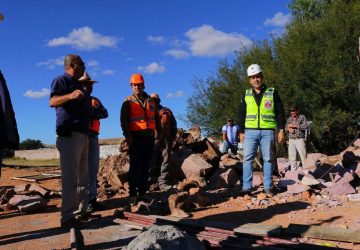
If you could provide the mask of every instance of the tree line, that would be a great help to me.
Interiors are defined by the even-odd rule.
[[[235,52],[233,62],[229,63],[226,59],[219,61],[217,71],[204,79],[194,79],[192,83],[194,88],[194,92],[187,102],[187,122],[191,125],[199,125],[207,135],[218,135],[228,116],[232,116],[237,121],[240,100],[250,85],[245,71],[250,64],[256,63],[262,66],[266,83],[278,89],[284,104],[286,115],[289,115],[288,108],[293,102],[301,106],[301,112],[314,123],[311,126],[311,135],[309,141],[309,152],[320,152],[328,154],[337,154],[351,143],[357,131],[357,123],[360,114],[359,65],[360,9],[360,0],[293,0],[289,6],[292,15],[292,19],[281,36],[271,36],[271,38],[256,42],[251,48]],[[281,150],[284,145],[278,145],[280,153],[285,151]]]

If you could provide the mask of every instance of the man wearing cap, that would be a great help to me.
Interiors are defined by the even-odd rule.
[[[285,121],[283,104],[277,91],[273,87],[269,87],[264,83],[262,69],[258,64],[251,64],[246,71],[252,88],[247,90],[241,101],[239,115],[240,141],[244,143],[243,176],[243,191],[247,192],[251,191],[252,186],[253,164],[254,159],[260,146],[263,160],[264,190],[267,195],[272,195],[272,172],[275,165],[275,130],[279,129],[278,138],[278,142],[282,143],[284,139],[284,129]]]
[[[288,149],[288,155],[290,162],[291,167],[291,171],[295,171],[297,168],[296,157],[298,152],[301,159],[302,165],[303,167],[306,157],[306,153],[305,136],[306,130],[308,126],[307,120],[305,116],[299,113],[299,109],[296,104],[292,104],[289,109],[290,111],[290,116],[287,120],[286,125],[286,130],[288,133],[289,140]]]
[[[160,134],[161,128],[159,120],[158,109],[156,102],[144,91],[145,88],[143,75],[136,73],[131,75],[130,80],[130,85],[132,89],[132,95],[128,96],[122,104],[120,118],[121,126],[124,136],[129,147],[130,168],[129,171],[129,201],[131,204],[135,204],[138,198],[142,198],[146,194],[147,188],[150,161],[151,161],[154,143],[155,139],[160,140]]]
[[[220,150],[223,153],[227,153],[229,148],[233,154],[236,154],[237,152],[239,136],[239,127],[236,123],[235,125],[231,117],[227,117],[227,124],[223,125],[222,132],[223,144]]]
[[[162,162],[160,172],[160,176],[158,179],[159,188],[164,191],[171,189],[170,168],[169,170],[171,164],[170,160],[172,145],[177,133],[177,123],[172,111],[168,108],[161,105],[161,99],[157,93],[153,93],[149,96],[155,101],[158,106],[159,116],[161,127],[162,139],[163,139],[162,143],[158,145],[160,149],[162,157]]]
[[[71,54],[66,56],[64,61],[65,73],[54,79],[51,85],[50,106],[56,108],[56,132],[57,136],[56,145],[60,155],[60,162],[62,177],[62,191],[61,226],[70,227],[75,225],[86,216],[86,211],[88,203],[88,152],[89,148],[88,139],[88,131],[90,119],[90,112],[89,97],[78,80],[83,76],[85,69],[83,61],[80,56]]]
[[[79,80],[83,86],[86,94],[90,96],[91,108],[90,116],[89,135],[89,153],[88,157],[89,171],[89,198],[88,211],[95,211],[102,210],[103,206],[97,202],[97,177],[99,166],[99,160],[100,156],[99,143],[98,137],[100,129],[100,119],[104,119],[108,117],[108,112],[99,99],[91,95],[93,90],[93,84],[98,81],[92,80],[88,74],[84,72],[84,74]]]

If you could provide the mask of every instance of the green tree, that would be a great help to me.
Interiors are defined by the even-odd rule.
[[[26,139],[27,140],[22,141],[19,146],[20,150],[29,150],[43,148],[44,146],[42,142],[40,140]]]
[[[296,102],[308,119],[313,121],[311,138],[312,146],[308,151],[318,151],[329,154],[335,154],[346,148],[356,134],[356,123],[360,115],[360,100],[357,86],[360,78],[359,63],[357,59],[358,39],[360,32],[360,2],[353,0],[294,0],[290,6],[293,12],[293,20],[287,27],[283,36],[270,40],[257,43],[248,50],[237,52],[233,63],[229,64],[225,61],[220,62],[216,73],[212,74],[205,80],[195,79],[193,85],[195,90],[193,95],[188,99],[187,118],[189,123],[200,125],[208,135],[219,130],[224,122],[227,115],[232,115],[236,121],[239,102],[246,88],[250,87],[246,74],[246,67],[253,63],[258,63],[263,67],[265,82],[278,89],[286,109],[291,103]]]

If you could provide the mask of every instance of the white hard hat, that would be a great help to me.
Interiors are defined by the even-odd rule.
[[[257,64],[253,64],[249,66],[247,70],[247,74],[249,77],[257,74],[261,73],[262,71],[261,67]]]

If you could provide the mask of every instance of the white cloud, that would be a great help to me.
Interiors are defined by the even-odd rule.
[[[187,51],[183,50],[176,49],[172,49],[165,52],[166,55],[169,55],[177,59],[185,59],[189,57],[190,55]]]
[[[36,66],[44,66],[48,68],[49,69],[53,69],[58,66],[63,66],[64,64],[64,58],[66,57],[62,56],[64,57],[60,57],[55,59],[49,59],[49,60],[37,63]]]
[[[46,88],[44,88],[39,91],[27,90],[24,94],[24,96],[31,98],[39,99],[50,95],[50,90]]]
[[[185,92],[181,90],[177,90],[176,92],[170,92],[166,94],[166,98],[179,98],[183,96],[184,96]]]
[[[264,23],[265,26],[273,26],[282,27],[289,23],[291,18],[291,14],[284,15],[282,12],[278,12],[271,18],[267,18]]]
[[[94,32],[91,28],[87,27],[83,27],[81,28],[72,30],[66,37],[61,37],[55,38],[51,40],[47,43],[47,46],[52,47],[67,45],[71,46],[73,48],[80,50],[90,51],[104,47],[112,48],[116,47],[118,40],[117,38],[102,35],[102,34]]]
[[[86,65],[88,67],[95,67],[99,66],[99,62],[93,59],[92,59],[89,61],[88,62]]]
[[[139,71],[143,71],[143,72],[151,74],[158,73],[162,73],[166,70],[165,66],[159,64],[155,62],[150,63],[149,65],[145,66],[141,66],[137,67]]]
[[[166,38],[162,36],[153,36],[149,35],[147,38],[147,40],[154,44],[165,44],[166,42]]]
[[[232,52],[252,45],[252,41],[250,39],[243,35],[235,33],[225,33],[219,30],[215,30],[212,26],[208,25],[203,25],[203,26],[191,29],[184,34],[190,39],[190,48],[192,55],[197,56],[224,56]]]
[[[105,69],[107,70],[103,70],[101,73],[104,75],[112,75],[116,72],[115,71],[110,69]]]

